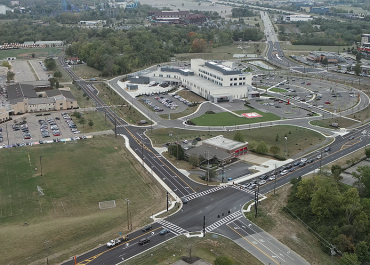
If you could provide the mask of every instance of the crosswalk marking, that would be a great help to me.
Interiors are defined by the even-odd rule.
[[[164,227],[170,230],[175,234],[178,235],[186,233],[188,233],[188,231],[170,222],[165,220],[162,220],[157,222],[162,225]]]
[[[237,185],[232,185],[233,188],[239,190],[240,190],[253,195],[255,194],[255,190],[250,190],[241,186]],[[263,193],[258,193],[261,194]]]
[[[223,225],[224,224],[228,223],[237,219],[241,217],[242,215],[243,214],[239,211],[238,211],[231,214],[230,214],[216,222],[212,224],[205,228],[206,233],[207,232],[210,232],[219,227]]]
[[[193,193],[186,196],[184,197],[189,201],[196,198],[209,194],[222,189],[226,188],[228,186],[217,186],[217,187],[210,189],[204,191],[199,193]]]

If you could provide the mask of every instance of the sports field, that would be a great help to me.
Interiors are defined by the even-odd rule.
[[[247,109],[234,112],[238,114],[255,112],[259,114],[263,117],[251,118],[250,119],[243,117],[239,117],[228,112],[224,112],[213,114],[204,114],[198,117],[190,120],[198,126],[228,126],[257,123],[269,121],[278,120],[281,118],[273,113],[264,113],[255,109]]]
[[[23,49],[5,50],[1,50],[0,53],[0,59],[3,59],[9,57],[19,57],[19,59],[22,59],[22,57],[27,57],[27,58],[31,57],[32,53],[35,53],[36,57],[42,56],[45,57],[50,52],[54,53],[53,54],[61,50],[62,49],[54,48],[37,48],[33,49]]]
[[[165,193],[163,189],[142,167],[132,156],[124,146],[124,139],[111,136],[101,136],[66,144],[60,143],[5,149],[0,149],[0,246],[1,250],[0,264],[29,264],[34,261],[46,258],[45,240],[49,242],[50,252],[53,256],[49,260],[50,264],[55,264],[76,254],[83,252],[118,236],[118,232],[126,233],[127,226],[126,203],[125,198],[129,199],[134,229],[150,222],[149,215],[165,208]],[[115,200],[117,207],[111,209],[99,210],[99,202]],[[38,192],[37,185],[41,188],[44,195]],[[42,165],[42,177],[41,173],[40,156]]]

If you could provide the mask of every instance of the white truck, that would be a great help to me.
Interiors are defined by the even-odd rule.
[[[129,238],[128,236],[123,236],[125,237],[122,237],[115,239],[109,241],[106,245],[109,249],[110,248],[116,246],[130,239]]]

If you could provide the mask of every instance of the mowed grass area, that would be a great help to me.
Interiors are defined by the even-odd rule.
[[[213,48],[211,53],[183,53],[177,54],[175,55],[178,60],[188,60],[196,58],[201,58],[207,60],[221,60],[236,59],[232,57],[235,54],[242,54],[246,53],[241,49],[237,47],[243,45],[230,45],[228,46],[223,46],[215,48]],[[255,54],[254,47],[254,43],[250,43],[245,51],[249,54]],[[266,44],[261,42],[260,44],[259,42],[260,51],[263,52],[265,48]]]
[[[253,118],[239,117],[228,112],[224,112],[212,114],[204,114],[198,117],[190,120],[198,126],[228,126],[257,123],[269,121],[278,120],[281,118],[273,113],[266,113],[259,111],[255,109],[247,109],[245,110],[234,111],[238,114],[255,112],[261,115],[262,117]]]
[[[78,112],[82,113],[82,117],[86,120],[86,124],[83,124],[85,125],[79,123],[79,120],[74,118],[74,120],[77,126],[77,129],[81,131],[82,134],[100,131],[104,131],[113,129],[114,125],[110,122],[109,117],[105,118],[105,114],[104,112],[96,111],[90,110],[92,111],[80,111]],[[88,125],[88,124],[90,120],[93,121],[94,125],[92,127]]]
[[[368,119],[369,119],[370,115],[370,109],[368,105],[366,108],[362,110],[346,116],[347,117],[352,118],[357,120],[361,120],[362,122]],[[356,111],[356,108],[353,110]]]
[[[133,230],[150,222],[150,214],[165,209],[165,191],[155,180],[132,156],[124,146],[124,139],[111,136],[97,136],[92,139],[80,140],[75,143],[59,143],[0,150],[0,245],[2,252],[0,259],[0,264],[29,264],[34,261],[43,260],[33,264],[45,264],[46,255],[44,241],[49,241],[51,255],[48,262],[55,264],[104,243],[113,238],[119,236],[118,232],[127,233],[126,198],[130,199],[130,210],[133,222]],[[116,200],[116,208],[99,210],[99,202]],[[44,196],[38,196],[37,185],[43,189]],[[42,159],[42,165],[43,175],[40,174],[40,155]],[[23,243],[20,252],[20,239]],[[23,226],[26,221],[29,226]]]
[[[285,148],[285,134],[287,137],[287,147],[288,155],[292,156],[304,150],[325,140],[326,137],[317,132],[299,127],[286,125],[277,125],[279,126],[264,127],[248,130],[242,130],[245,141],[250,142],[254,141],[258,142],[263,141],[267,144],[268,148],[273,145],[278,146],[283,154]],[[177,141],[177,136],[179,136],[179,141],[186,139],[191,141],[196,137],[201,137],[202,140],[221,135],[229,139],[233,139],[236,131],[213,131],[209,132],[205,131],[195,131],[172,128],[161,128],[151,131],[147,131],[146,133],[151,139],[154,145],[161,146],[166,143]],[[278,137],[278,141],[276,141],[277,135]]]
[[[289,92],[287,90],[275,87],[272,88],[267,91],[277,92],[280,93],[284,93]]]
[[[33,49],[23,49],[5,50],[1,50],[0,53],[0,59],[3,59],[9,57],[16,57],[23,54],[30,54],[26,56],[31,56],[33,52],[34,54],[35,52],[36,58],[40,56],[45,56],[50,52],[55,53],[61,50],[62,49],[54,48],[35,48]],[[20,59],[22,58],[21,56]]]
[[[77,85],[72,84],[70,85],[69,86],[70,90],[76,99],[79,107],[82,108],[87,108],[95,106],[94,101],[90,99],[88,101],[87,98],[83,96],[85,94],[83,90]]]
[[[313,125],[322,127],[327,128],[336,129],[336,128],[331,126],[332,123],[338,123],[338,125],[342,128],[346,128],[358,124],[356,125],[360,125],[360,123],[352,120],[340,117],[336,117],[332,118],[319,120],[316,120],[309,122]]]
[[[170,119],[172,120],[176,119],[189,115],[193,113],[198,109],[199,105],[194,105],[196,106],[192,106],[185,108],[187,109],[182,112],[176,113],[171,113],[170,115]],[[163,119],[167,119],[168,121],[168,114],[162,114],[157,116],[161,117]],[[146,104],[145,106],[147,106]]]
[[[213,265],[214,261],[218,256],[223,255],[227,256],[233,259],[235,265],[242,265],[246,264],[251,265],[258,265],[263,264],[248,252],[232,241],[219,235],[218,238],[213,238],[211,234],[207,233],[205,237],[199,238],[198,237],[188,238],[184,236],[180,236],[145,252],[138,256],[125,262],[126,265],[150,265],[157,264],[159,265],[172,264],[179,260],[183,257],[196,256]]]
[[[85,65],[76,65],[78,66],[74,66],[72,69],[78,76],[84,79],[97,78],[101,75],[101,71],[98,70],[89,66]]]

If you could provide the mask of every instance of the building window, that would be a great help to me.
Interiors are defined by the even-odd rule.
[[[237,83],[234,83],[234,86],[237,86]]]
[[[242,77],[239,77],[239,80],[242,80]]]
[[[230,78],[230,82],[231,81],[234,79]]]
[[[239,83],[239,85],[242,85],[242,83]]]
[[[243,80],[245,80],[245,77],[243,77]]]
[[[63,105],[63,103],[60,103],[60,105]]]
[[[64,109],[62,108],[64,107],[60,107],[60,110]]]
[[[238,79],[236,78],[234,78],[234,81]]]
[[[230,86],[233,86],[232,82],[231,84],[230,82]]]

